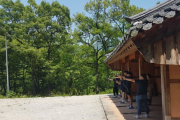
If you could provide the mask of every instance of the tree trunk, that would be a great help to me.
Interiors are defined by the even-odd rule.
[[[108,81],[107,89],[109,89],[109,82],[108,77],[109,79],[109,68],[107,64],[107,83]],[[105,53],[107,53],[107,49],[109,48],[105,48]]]
[[[36,90],[34,89],[37,87],[35,87],[34,74],[34,70],[33,66],[32,59],[30,59],[31,61],[31,66],[32,78],[33,90],[33,96],[37,95],[36,94]]]

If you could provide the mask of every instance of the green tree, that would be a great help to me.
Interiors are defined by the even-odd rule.
[[[68,35],[68,30],[70,26],[70,13],[68,8],[64,6],[59,4],[57,1],[50,4],[44,1],[42,1],[40,5],[35,4],[35,2],[31,0],[31,1],[28,2],[31,3],[31,7],[33,11],[32,13],[36,13],[35,22],[29,25],[33,26],[33,28],[31,28],[31,37],[35,37],[35,43],[37,46],[38,47],[42,47],[47,48],[47,74],[46,78],[48,85],[48,92],[50,95],[50,87],[51,83],[50,72],[50,66],[52,59],[51,53],[52,53],[53,48],[51,48],[55,45],[56,47],[66,43],[66,38]]]
[[[99,66],[102,62],[98,62],[105,58],[104,55],[109,52],[110,52],[112,47],[113,49],[119,42],[123,36],[127,28],[131,25],[127,23],[124,19],[125,16],[130,16],[138,13],[144,10],[133,5],[130,5],[130,0],[90,0],[85,6],[85,10],[91,15],[90,17],[83,15],[85,14],[78,13],[73,17],[75,17],[74,21],[76,26],[78,27],[74,31],[74,38],[78,40],[82,43],[88,46],[92,51],[90,55],[88,56],[94,56],[94,60],[93,62],[87,64],[91,64],[91,66],[95,67],[96,83],[96,93],[100,92],[99,91]],[[109,76],[109,70],[107,66],[107,79]],[[100,48],[95,48],[98,46],[98,42],[101,46]]]
[[[98,92],[105,91],[108,84],[107,77],[112,76],[113,72],[104,64],[105,54],[110,52],[119,42],[130,25],[124,20],[124,16],[131,16],[143,10],[143,9],[137,7],[129,4],[129,0],[90,0],[85,6],[85,10],[90,16],[78,13],[75,15],[73,20],[76,26],[74,30],[71,31],[72,26],[71,25],[70,11],[66,6],[60,5],[57,1],[50,3],[43,1],[38,5],[34,0],[28,0],[28,5],[24,5],[18,0],[14,2],[11,0],[0,0],[0,52],[0,93],[6,95],[6,80],[5,45],[4,36],[7,35],[8,45],[9,73],[10,85],[10,90],[19,94],[34,95],[65,94],[75,95],[92,93],[94,91]]]
[[[68,50],[70,45],[72,43],[69,35],[69,31],[71,22],[69,9],[65,6],[61,5],[57,2],[52,2],[52,4],[42,1],[40,5],[37,5],[34,0],[28,0],[29,5],[25,6],[18,0],[15,3],[11,0],[0,0],[1,7],[0,12],[1,21],[0,22],[1,28],[0,32],[2,36],[6,34],[9,41],[9,46],[12,46],[8,49],[10,60],[9,58],[10,70],[10,80],[11,78],[10,84],[11,88],[16,89],[16,83],[23,83],[18,79],[22,79],[25,84],[25,79],[29,80],[31,74],[32,87],[28,85],[28,86],[23,85],[24,89],[29,87],[33,92],[34,96],[40,88],[40,82],[42,82],[42,88],[44,88],[44,84],[48,88],[48,92],[50,95],[50,87],[54,82],[51,78],[52,74],[51,69],[53,65],[59,63],[53,63],[56,58],[58,57],[61,50],[60,48],[65,44]],[[27,71],[27,76],[25,76],[25,71]],[[14,86],[11,84],[14,83]]]
[[[160,4],[160,1],[159,1],[155,4]]]

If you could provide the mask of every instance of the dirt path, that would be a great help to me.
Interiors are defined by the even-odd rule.
[[[104,111],[100,98],[100,96],[104,96],[102,95],[95,95],[93,96],[82,96],[64,97],[60,97],[34,98],[30,98],[24,99],[26,98],[20,99],[0,99],[0,120],[107,120]]]

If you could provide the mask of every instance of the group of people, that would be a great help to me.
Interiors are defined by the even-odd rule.
[[[143,105],[145,109],[146,113],[144,116],[147,118],[149,117],[149,108],[148,104],[151,105],[152,99],[152,92],[153,86],[150,74],[141,74],[141,75],[138,80],[133,79],[133,73],[129,71],[124,71],[124,73],[119,75],[118,76],[116,72],[115,75],[111,80],[109,77],[109,80],[114,82],[114,86],[113,91],[115,99],[117,96],[118,98],[118,92],[120,88],[122,98],[120,99],[120,103],[123,104],[125,104],[126,100],[126,96],[128,98],[127,102],[129,102],[128,109],[133,109],[133,104],[132,100],[131,91],[134,86],[135,85],[131,86],[131,84],[132,82],[137,84],[137,92],[136,96],[137,110],[137,115],[133,117],[138,118],[140,118],[142,106]]]

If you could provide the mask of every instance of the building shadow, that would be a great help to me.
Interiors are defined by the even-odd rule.
[[[118,98],[113,98],[113,95],[108,95],[109,99],[110,100],[111,100],[113,104],[115,104],[118,109],[120,113],[121,114],[122,114],[125,119],[126,120],[131,120],[136,119],[132,117],[135,116],[137,113],[137,106],[135,98],[135,96],[133,96],[133,105],[134,109],[129,109],[126,107],[130,104],[126,102],[125,104],[121,104],[120,101],[120,97]],[[162,117],[162,103],[161,96],[156,96],[154,97],[153,98],[152,104],[153,105],[149,106],[150,110],[150,115],[149,113],[150,119],[149,117],[148,120],[160,120],[164,119]],[[147,119],[147,118],[146,118],[143,116],[145,113],[146,112],[142,110],[142,112],[141,119]]]

